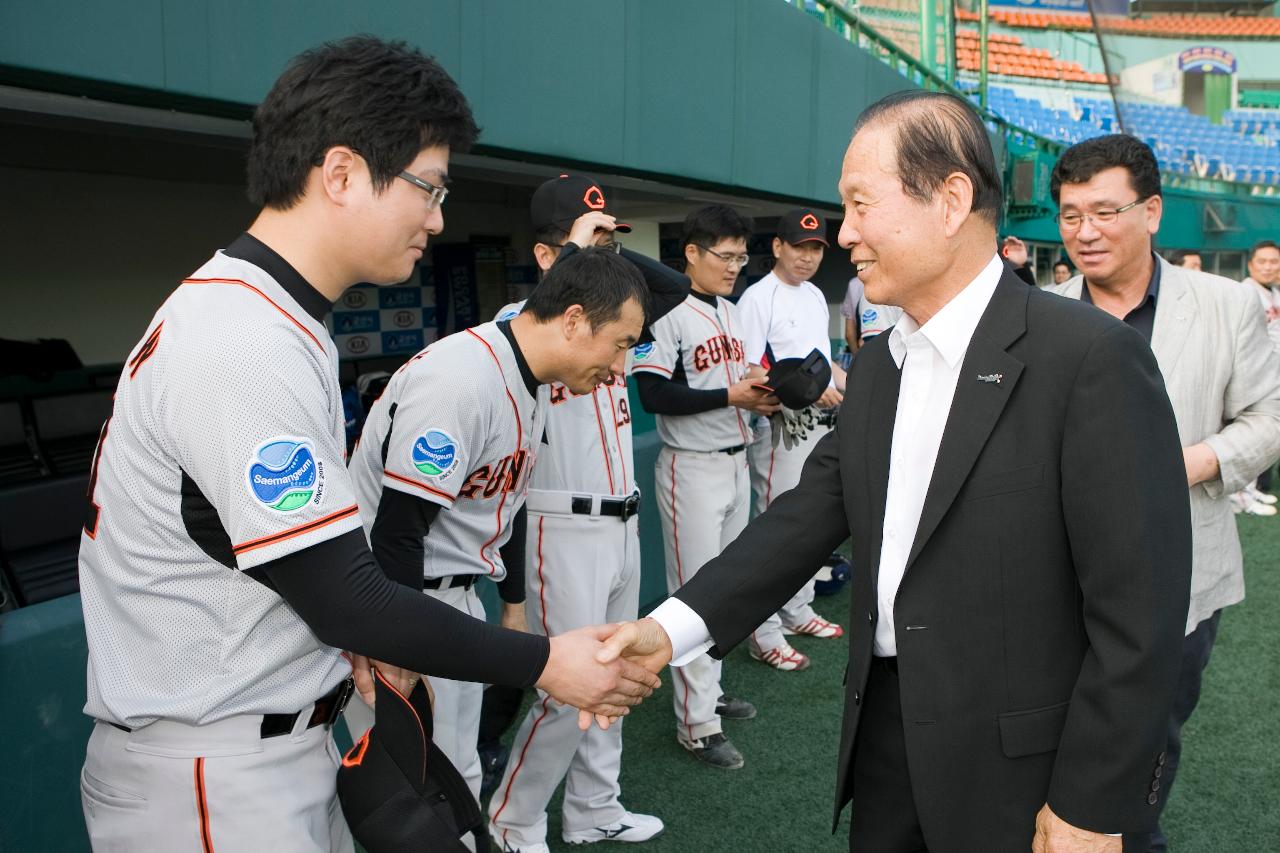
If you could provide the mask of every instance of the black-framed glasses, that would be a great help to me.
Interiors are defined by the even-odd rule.
[[[449,193],[449,189],[432,184],[406,171],[401,171],[397,176],[425,191],[428,195],[428,209],[432,209],[443,204]]]
[[[729,266],[745,267],[748,263],[750,258],[749,254],[735,254],[718,252],[708,247],[702,246],[698,246],[699,249],[717,258],[725,263]]]
[[[1072,212],[1068,213],[1061,213],[1056,217],[1060,228],[1065,231],[1077,231],[1086,219],[1098,226],[1110,225],[1116,221],[1121,213],[1125,212],[1148,200],[1151,196],[1139,198],[1129,204],[1113,209],[1104,208],[1087,213]]]

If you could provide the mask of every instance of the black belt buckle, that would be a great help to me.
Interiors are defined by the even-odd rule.
[[[582,496],[576,495],[571,498],[571,514],[581,514],[590,515],[592,511],[592,498],[588,496]]]
[[[640,505],[640,494],[634,493],[622,501],[620,516],[621,521],[626,522],[629,518],[638,514]]]

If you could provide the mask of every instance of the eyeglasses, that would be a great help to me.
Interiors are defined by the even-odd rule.
[[[1060,228],[1064,231],[1072,232],[1078,230],[1086,219],[1098,226],[1110,225],[1116,221],[1120,214],[1137,206],[1151,197],[1141,197],[1126,205],[1112,209],[1100,209],[1087,213],[1061,213],[1056,217]]]
[[[449,193],[449,188],[437,186],[421,179],[407,171],[401,171],[397,176],[425,191],[428,195],[428,210],[433,209],[443,204]]]
[[[750,256],[747,254],[734,254],[718,252],[707,247],[699,246],[701,250],[717,258],[725,263],[729,266],[744,267],[748,264]]]

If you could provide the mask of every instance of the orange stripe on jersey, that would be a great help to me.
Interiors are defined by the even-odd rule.
[[[647,364],[633,368],[633,372],[656,371],[666,374],[668,376],[672,376],[672,371],[659,365],[653,364]]]
[[[395,480],[420,489],[443,498],[451,503],[456,500],[456,496],[395,473],[389,470],[384,469],[383,475]]]
[[[142,365],[153,356],[158,346],[159,339],[164,323],[163,319],[148,336],[132,359],[128,363],[130,379],[134,379]]]
[[[192,278],[184,280],[182,284],[232,284],[247,288],[268,302],[292,322],[318,346],[324,352],[324,347],[316,336],[292,315],[258,288],[246,282],[236,279],[213,278],[207,279],[196,279]]]
[[[237,555],[278,543],[315,530],[334,522],[353,516],[359,511],[356,505],[351,506],[293,528],[233,546],[233,554]]]
[[[715,330],[726,340],[730,340],[729,335],[714,318],[710,317],[693,305],[689,304],[690,309],[701,316],[710,323]],[[741,410],[735,408],[734,411],[743,440],[747,443],[747,432],[743,422]],[[731,385],[735,382],[729,367],[729,359],[725,359],[724,366],[727,382]],[[726,313],[726,327],[728,324],[728,317]]]
[[[611,494],[616,492],[611,467],[608,456],[608,448],[602,420],[600,416],[597,394],[599,386],[592,391],[592,403],[598,426],[601,442],[601,448]],[[611,395],[609,395],[611,419],[615,419],[616,415],[613,410],[612,399]]]
[[[470,329],[466,329],[467,333],[481,343],[489,353],[503,378],[504,390],[511,404],[517,428],[517,444],[514,452],[518,455],[523,445],[523,430],[519,409],[510,391],[510,387],[501,363],[489,343]],[[495,514],[496,529],[494,535],[480,547],[480,557],[489,567],[490,575],[496,574],[496,566],[485,555],[485,551],[495,542],[502,532],[501,512],[504,507],[507,494],[504,489]]]

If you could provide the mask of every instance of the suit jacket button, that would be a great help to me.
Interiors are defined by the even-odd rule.
[[[1158,792],[1160,788],[1160,780],[1156,779],[1151,782],[1151,792]]]
[[[1157,758],[1157,763],[1161,765],[1165,764],[1166,756],[1166,751],[1161,751]]]
[[[874,616],[872,612],[868,610],[867,614],[869,623],[875,624],[874,623]]]
[[[1147,801],[1149,805],[1156,805],[1159,800],[1158,794],[1154,793],[1148,794]]]
[[[1163,770],[1162,766],[1158,765],[1154,770],[1154,777],[1159,778],[1162,774]]]
[[[856,706],[860,704],[860,694],[856,689],[853,694],[853,699]]]

